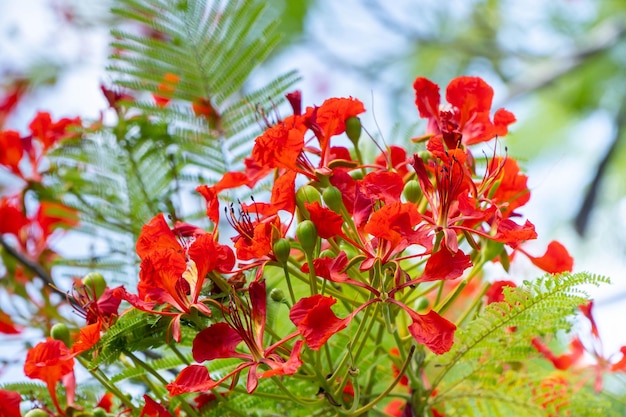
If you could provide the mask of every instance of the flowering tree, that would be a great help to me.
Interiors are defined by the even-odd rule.
[[[410,416],[487,415],[619,415],[622,392],[608,391],[604,384],[605,374],[626,372],[626,348],[606,356],[584,286],[608,283],[608,278],[573,271],[573,260],[561,242],[548,242],[544,254],[531,254],[524,245],[538,237],[533,224],[518,212],[531,199],[526,177],[502,144],[516,116],[504,109],[492,110],[493,89],[478,76],[452,78],[443,95],[438,85],[420,76],[413,82],[417,118],[426,119],[426,129],[393,145],[370,134],[359,118],[367,109],[357,98],[334,98],[305,107],[293,73],[282,74],[255,92],[242,88],[253,63],[267,56],[275,35],[260,2],[235,2],[209,7],[199,0],[171,3],[123,0],[115,12],[134,23],[128,31],[114,32],[111,73],[119,75],[115,87],[101,88],[115,121],[52,120],[47,113],[37,113],[26,135],[10,130],[0,131],[0,166],[22,184],[0,200],[0,229],[5,280],[15,307],[0,311],[0,333],[18,334],[28,327],[42,329],[47,335],[28,349],[22,370],[33,383],[7,383],[0,388],[0,416],[122,416],[375,415]],[[70,229],[104,241],[108,249],[85,260],[63,260],[50,243]],[[577,312],[590,323],[590,337],[574,337],[565,354],[557,351]],[[506,276],[512,262],[528,258],[541,278]],[[52,267],[80,267],[84,273],[69,280],[53,275]],[[278,116],[283,95],[291,115]],[[586,350],[592,362],[581,360]]]

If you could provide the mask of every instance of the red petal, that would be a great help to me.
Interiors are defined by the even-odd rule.
[[[270,201],[275,213],[282,209],[292,214],[295,212],[295,181],[297,173],[294,171],[290,171],[285,174],[280,176],[275,180]]]
[[[415,103],[417,106],[421,118],[439,118],[439,109],[440,101],[439,86],[427,79],[419,76],[414,82],[413,86],[416,93],[416,98]]]
[[[620,371],[622,372],[626,372],[626,346],[621,346],[620,351],[622,355],[622,359],[616,363],[611,366],[611,371],[614,372]]]
[[[2,149],[2,153],[0,153],[0,165],[7,167],[15,174],[22,177],[22,174],[19,165],[23,155],[23,150],[21,138],[18,131],[8,131],[0,132],[0,149]]]
[[[73,357],[79,354],[88,350],[96,344],[100,339],[101,322],[100,321],[86,326],[80,330],[77,339],[72,346],[71,352]]]
[[[164,406],[158,403],[151,398],[147,395],[144,395],[145,404],[141,412],[140,417],[145,417],[143,416],[152,417],[173,417]]]
[[[314,270],[316,275],[325,279],[335,282],[344,282],[349,279],[348,275],[343,271],[347,264],[347,254],[343,250],[335,258],[327,257],[318,258],[313,260]],[[308,264],[304,263],[302,266],[301,270],[308,273],[309,269]]]
[[[514,114],[504,109],[498,109],[494,115],[494,124],[495,128],[494,133],[499,136],[505,136],[508,132],[508,126],[516,121]]]
[[[22,331],[17,328],[13,322],[11,317],[7,314],[1,311],[0,312],[0,333],[7,334],[18,334]]]
[[[168,384],[167,388],[171,396],[176,396],[184,393],[195,392],[202,392],[211,390],[217,385],[215,381],[211,380],[209,372],[205,366],[193,364],[188,366],[182,370],[173,382]]]
[[[573,259],[570,255],[565,247],[560,243],[556,241],[551,241],[544,255],[540,257],[535,257],[527,255],[533,264],[545,271],[554,274],[564,272],[571,272],[573,269]]]
[[[253,331],[256,337],[257,346],[262,347],[263,345],[263,338],[266,319],[266,306],[267,302],[266,285],[265,281],[258,282],[254,281],[249,286],[248,290],[252,309],[251,313],[253,324]]]
[[[136,250],[139,257],[143,259],[151,252],[160,249],[165,248],[173,250],[176,252],[182,252],[182,248],[166,221],[163,214],[161,213],[152,218],[149,223],[144,225],[138,238],[136,245]]]
[[[490,112],[493,95],[493,89],[484,81],[478,77],[463,76],[453,79],[448,86],[446,92],[446,98],[448,102],[459,110],[460,114],[459,126],[462,126],[477,114]]]
[[[22,236],[21,230],[30,223],[28,219],[19,207],[19,204],[16,199],[4,197],[0,199],[0,234],[8,233],[18,237]]]
[[[533,224],[526,220],[525,224],[521,226],[509,219],[503,219],[497,223],[497,232],[494,238],[494,240],[509,244],[517,244],[528,240],[537,239],[537,234]]]
[[[494,302],[504,302],[505,300],[503,293],[503,288],[508,287],[516,288],[516,284],[514,282],[506,280],[499,280],[501,281],[496,281],[492,283],[486,293],[487,300],[487,304],[490,304]]]
[[[318,201],[311,203],[305,203],[305,208],[309,211],[310,219],[315,225],[319,236],[324,239],[327,239],[342,234],[343,219],[340,215],[327,208],[321,206]]]
[[[319,350],[329,338],[339,331],[346,327],[348,323],[346,319],[340,319],[331,311],[331,306],[336,303],[336,300],[330,297],[319,295],[303,298],[294,305],[290,311],[290,318],[296,326],[310,348],[314,350]]]
[[[194,339],[192,351],[194,359],[198,362],[220,358],[226,358],[237,357],[235,348],[243,340],[239,334],[227,323],[221,322],[212,325],[198,333]]]
[[[386,204],[390,204],[399,201],[404,187],[404,183],[401,176],[398,173],[385,171],[375,171],[366,175],[361,182],[365,195],[370,198],[381,200]]]
[[[260,377],[263,378],[279,375],[291,375],[295,374],[302,364],[300,357],[301,352],[303,345],[303,341],[298,339],[295,343],[289,358],[286,362],[280,364],[274,361],[269,361],[263,362],[269,365],[272,369],[264,372]]]
[[[443,247],[440,250],[432,254],[426,263],[423,275],[420,279],[422,281],[447,280],[452,280],[461,276],[464,270],[472,266],[470,256],[465,254],[460,249],[453,255],[447,248]]]
[[[592,334],[598,339],[599,339],[599,332],[594,318],[592,312],[593,305],[593,301],[590,301],[587,303],[579,306],[580,311],[582,312],[584,316],[588,319],[591,325]]]
[[[96,405],[96,408],[99,407],[103,409],[108,413],[110,413],[112,409],[113,405],[113,401],[114,395],[110,392],[106,392],[102,397]]]
[[[21,399],[21,395],[17,392],[0,389],[0,416],[5,417],[21,417],[20,406]]]
[[[217,196],[217,191],[212,187],[205,185],[201,185],[196,187],[196,191],[202,195],[205,199],[206,203],[206,214],[216,225],[219,224],[219,202]]]
[[[57,410],[61,410],[56,393],[56,386],[59,381],[73,371],[74,360],[69,356],[69,351],[63,342],[49,338],[45,342],[41,342],[27,352],[24,368],[24,374],[29,378],[42,380],[46,383],[50,396]],[[70,394],[71,387],[68,387],[68,394]]]
[[[409,326],[409,331],[417,342],[425,345],[434,353],[439,355],[449,351],[454,343],[454,333],[456,329],[455,325],[434,311],[431,311],[424,315],[418,314],[412,314],[413,324]]]

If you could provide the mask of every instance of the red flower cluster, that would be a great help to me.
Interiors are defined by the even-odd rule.
[[[413,293],[425,293],[463,276],[486,246],[499,248],[489,259],[509,258],[525,241],[537,238],[531,222],[518,222],[518,211],[530,198],[527,181],[513,158],[496,156],[477,161],[468,146],[504,136],[515,117],[503,108],[490,117],[493,90],[478,77],[461,77],[452,81],[447,90],[448,107],[441,107],[438,86],[423,78],[415,80],[416,103],[420,116],[428,119],[426,150],[420,153],[393,146],[384,150],[371,165],[360,160],[360,153],[331,143],[345,133],[357,147],[361,127],[357,116],[365,111],[362,102],[352,98],[334,98],[302,111],[300,93],[287,95],[294,114],[268,127],[257,139],[243,171],[226,173],[217,183],[196,188],[206,201],[206,214],[214,225],[212,234],[188,224],[169,225],[162,213],[151,220],[143,229],[135,248],[142,262],[137,296],[120,287],[112,293],[147,313],[170,316],[174,341],[182,340],[182,319],[195,331],[192,354],[197,363],[187,366],[167,387],[171,395],[212,390],[230,379],[232,389],[242,372],[247,371],[246,391],[256,391],[260,379],[304,372],[303,355],[325,348],[333,336],[345,329],[364,312],[386,312],[380,321],[404,337],[406,343],[422,345],[439,356],[453,347],[456,325],[441,314],[443,302],[415,309]],[[269,200],[224,207],[226,219],[232,228],[232,247],[219,243],[220,195],[239,186],[254,188],[267,177],[274,178]],[[289,318],[293,325],[284,336],[267,332],[267,285],[289,290]],[[549,272],[571,271],[571,259],[563,247],[554,242],[544,257],[529,257],[538,266]],[[228,357],[242,361],[228,372],[213,377],[203,363]],[[165,105],[178,80],[167,76],[160,88],[159,105]],[[292,289],[291,275],[305,283],[307,294]],[[276,280],[276,266],[284,272],[284,279]],[[291,237],[292,222],[298,222],[295,237]],[[332,311],[339,299],[342,315]],[[150,399],[149,410],[162,407]],[[499,300],[495,289],[489,301]],[[296,183],[309,182],[296,191]]]

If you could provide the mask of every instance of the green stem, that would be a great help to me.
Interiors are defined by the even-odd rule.
[[[289,293],[292,304],[293,306],[296,302],[296,300],[294,292],[291,281],[289,270],[287,263],[283,263],[283,270]]]
[[[135,363],[145,369],[149,373],[155,377],[159,382],[165,386],[169,383],[153,368],[148,364],[136,356],[131,352],[125,350],[124,354],[131,358]],[[186,412],[188,416],[193,416],[200,417],[196,412],[188,403],[181,399],[179,403],[182,409]],[[152,387],[153,393],[157,394],[158,388],[151,381],[147,380],[147,381]]]
[[[107,392],[110,392],[114,395],[128,408],[134,411],[136,408],[128,397],[114,385],[109,381],[107,376],[103,375],[100,375],[100,371],[97,369],[91,369],[88,365],[88,361],[78,355],[76,358],[81,365],[90,372],[91,375],[104,387]]]
[[[371,409],[379,402],[387,398],[387,396],[395,387],[399,382],[410,364],[413,354],[415,350],[415,346],[412,346],[410,351],[404,364],[398,375],[390,385],[380,394],[376,398],[366,405],[356,410],[351,414],[355,415],[359,415],[364,413]]]

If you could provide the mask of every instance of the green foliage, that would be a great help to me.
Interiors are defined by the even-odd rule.
[[[433,358],[429,365],[435,375],[432,384],[437,393],[434,402],[446,410],[445,415],[548,415],[566,410],[577,416],[594,415],[600,410],[604,410],[604,404],[585,389],[569,385],[572,381],[562,380],[551,374],[549,368],[542,369],[529,362],[529,358],[537,356],[536,350],[530,345],[532,338],[570,328],[571,317],[576,310],[589,297],[580,289],[581,285],[608,283],[608,278],[582,273],[542,277],[534,282],[526,282],[524,287],[505,289],[506,302],[492,303],[487,306],[469,323],[457,332],[455,343],[452,349],[442,356]],[[564,395],[557,395],[560,389]]]
[[[92,250],[89,257],[74,260],[69,264],[101,269],[109,267],[121,273],[127,272],[130,253],[143,224],[159,212],[169,213],[173,219],[192,218],[203,211],[199,195],[196,204],[189,204],[189,195],[198,184],[214,182],[225,172],[240,166],[244,157],[250,153],[254,137],[260,133],[262,116],[283,101],[282,97],[297,79],[295,72],[282,73],[259,86],[252,80],[252,72],[264,62],[278,42],[277,19],[263,2],[251,0],[222,2],[216,1],[180,1],[174,2],[119,0],[113,11],[125,24],[111,32],[113,37],[110,73],[116,75],[116,90],[131,94],[134,99],[115,103],[116,123],[110,126],[95,125],[83,131],[83,137],[62,147],[53,155],[48,177],[59,195],[65,195],[65,203],[79,210],[83,232],[104,242],[105,249]],[[178,78],[165,93],[160,86],[168,74]],[[166,105],[157,105],[152,95],[165,96],[172,100]]]

